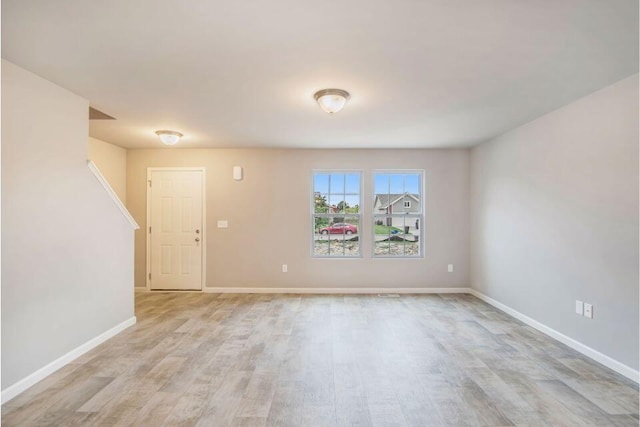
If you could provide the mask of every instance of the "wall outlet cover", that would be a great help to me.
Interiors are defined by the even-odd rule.
[[[228,221],[226,220],[218,220],[217,223],[217,227],[220,228],[228,228]]]

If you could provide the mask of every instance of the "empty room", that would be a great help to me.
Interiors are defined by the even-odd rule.
[[[639,4],[637,0],[474,1],[470,0],[328,1],[108,0],[4,0],[1,4],[1,420],[2,426],[638,426],[640,337],[639,164]]]

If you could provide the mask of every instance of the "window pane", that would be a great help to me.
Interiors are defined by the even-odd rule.
[[[400,195],[404,193],[404,174],[391,174],[389,177],[390,188],[389,192],[392,194]]]
[[[374,194],[374,203],[373,212],[371,212],[375,215],[378,214],[378,215],[387,213],[387,207],[386,209],[387,204],[388,196],[387,194],[382,194],[376,193],[378,194]]]
[[[320,256],[329,256],[329,239],[328,235],[320,233],[320,228],[327,226],[329,221],[325,218],[315,218],[314,241],[313,251],[313,255]]]
[[[331,221],[330,218],[325,217],[321,217],[315,216],[314,219],[314,233],[319,234],[323,234],[324,228],[328,227]]]
[[[389,245],[387,241],[380,241],[376,240],[374,246],[374,256],[388,256],[389,252]]]
[[[420,245],[418,241],[416,240],[412,241],[408,240],[405,243],[405,256],[420,256]],[[416,239],[419,236],[415,236]]]
[[[405,174],[404,192],[412,194],[418,194],[420,190],[420,174]]]
[[[408,216],[404,218],[405,220],[405,226],[404,231],[406,231],[406,234],[404,234],[404,256],[420,256],[420,246],[419,237],[420,233],[419,226],[419,218],[414,216]]]
[[[345,206],[344,195],[340,194],[340,195],[331,194],[333,195],[329,195],[329,205],[331,210],[330,213],[344,213],[345,209]]]
[[[423,210],[421,209],[420,186],[420,174],[406,174],[405,177],[405,193],[413,196],[412,205],[414,205],[410,211],[411,212],[419,213]],[[404,200],[409,200],[408,198]]]
[[[315,204],[314,211],[316,213],[329,213],[328,195],[327,194],[315,193],[314,196],[314,206]]]
[[[345,183],[344,178],[344,173],[330,173],[330,194],[344,194],[344,187]]]
[[[385,173],[374,173],[374,195],[381,194],[389,194],[389,175]]]
[[[360,224],[359,217],[348,217],[348,215],[345,219],[344,236],[344,252],[345,256],[360,256],[360,236],[359,232],[360,230]]]
[[[389,245],[389,256],[405,256],[405,242],[408,237],[405,232],[407,231],[405,221],[406,217],[392,217],[391,221],[390,234],[388,245]]]
[[[360,194],[360,173],[350,173],[345,175],[345,192],[349,194]]]
[[[330,244],[329,249],[329,256],[344,256],[344,238],[343,234],[330,234],[329,237]]]
[[[345,212],[348,213],[359,213],[360,211],[359,206],[360,200],[359,196],[353,195],[346,195],[345,198]]]
[[[314,173],[314,193],[329,193],[329,173]]]
[[[374,199],[373,214],[388,214],[389,189],[389,175],[385,173],[374,173]]]
[[[374,218],[374,255],[385,256],[389,254],[389,241],[391,229],[390,225],[392,219],[389,217],[382,217],[378,216]]]
[[[348,236],[353,236],[358,235],[360,230],[359,225],[359,217],[355,216],[346,216],[344,219],[344,234]]]

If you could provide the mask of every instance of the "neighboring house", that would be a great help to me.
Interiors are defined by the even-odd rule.
[[[400,214],[419,214],[421,211],[419,196],[418,194],[402,193],[404,194],[375,194],[373,215]],[[415,219],[411,218],[405,225],[405,218],[401,217],[391,217],[384,220],[386,225],[396,227],[402,229],[406,225],[412,229],[416,229],[416,224]]]

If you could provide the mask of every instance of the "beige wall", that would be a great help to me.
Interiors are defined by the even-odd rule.
[[[638,276],[638,76],[635,75],[571,104],[473,149],[471,159],[471,206],[472,218],[471,247],[472,283],[474,288],[496,300],[560,332],[637,370],[639,337]],[[589,319],[575,314],[575,299],[594,304],[594,319]]]
[[[120,147],[95,138],[89,137],[88,154],[88,158],[94,162],[103,176],[116,193],[122,202],[126,204],[126,164],[127,154],[126,149]]]
[[[2,64],[2,258],[1,345],[3,398],[7,388],[74,349],[133,316],[133,230],[87,166],[88,101],[4,60]]]
[[[468,287],[468,202],[468,150],[308,150],[157,149],[153,150],[129,150],[127,165],[127,206],[141,227],[136,233],[136,286],[145,286],[146,176],[146,167],[187,166],[205,166],[207,175],[207,286],[212,287],[323,287],[327,288],[398,287]],[[426,169],[425,259],[371,259],[371,237],[363,232],[363,259],[315,259],[310,256],[310,222],[311,172],[314,168],[361,169],[364,173],[364,193],[366,204],[363,224],[370,224],[372,169]],[[237,182],[232,179],[232,168],[235,164],[244,167],[245,179]],[[223,218],[229,221],[229,229],[216,229],[216,221]],[[281,266],[288,263],[289,273],[281,273]],[[455,266],[453,274],[446,271],[449,262]]]

